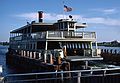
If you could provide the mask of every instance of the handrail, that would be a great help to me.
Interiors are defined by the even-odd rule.
[[[98,69],[83,70],[76,70],[70,71],[66,71],[52,72],[46,72],[36,73],[32,73],[18,74],[10,74],[5,76],[4,80],[7,81],[7,79],[11,78],[9,77],[25,76],[35,76],[37,77],[33,79],[24,79],[20,80],[19,79],[17,80],[10,81],[9,79],[7,83],[12,82],[19,82],[22,81],[20,82],[31,81],[38,81],[53,80],[57,80],[55,79],[62,80],[68,78],[73,78],[71,79],[77,78],[78,79],[77,83],[80,83],[81,81],[80,77],[81,78],[82,77],[86,77],[97,76],[95,77],[99,76],[103,76],[116,75],[120,75],[120,73],[116,72],[118,73],[114,72],[116,73],[110,72],[112,73],[105,73],[108,71],[113,71],[120,70],[120,67],[116,68],[112,68]],[[52,78],[54,77],[39,78],[36,76],[40,75],[54,75],[57,74],[61,75],[60,77],[56,77]],[[67,74],[69,73],[70,74],[74,73],[78,76],[66,77],[65,75],[65,77],[62,75]],[[103,73],[95,74],[92,73],[95,72],[100,72],[98,71],[103,71]],[[84,75],[86,74],[81,74],[83,73],[87,72],[85,73],[89,72],[91,73]]]
[[[99,69],[85,70],[80,70],[66,71],[62,71],[63,74],[64,73],[72,73],[81,72],[81,73],[85,72],[89,72],[94,71],[92,72],[97,71],[107,71],[116,70],[120,70],[120,68],[107,68],[103,69]],[[32,73],[18,74],[11,74],[4,76],[6,77],[11,76],[15,76],[28,75],[39,75],[39,74],[43,75],[47,74],[45,75],[50,74],[57,74],[55,73],[60,74],[61,72],[61,71],[57,72],[48,72],[36,73]]]
[[[76,32],[70,31],[47,31],[43,32],[39,32],[33,33],[29,34],[31,33],[19,35],[12,37],[9,38],[12,40],[19,40],[26,39],[24,40],[34,39],[47,38],[86,38],[84,39],[89,38],[96,38],[96,36],[95,32],[91,32],[83,31],[84,32],[80,31],[74,31]]]

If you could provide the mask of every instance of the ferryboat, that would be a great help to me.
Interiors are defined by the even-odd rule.
[[[39,68],[43,68],[49,71],[53,71],[55,70],[59,71],[61,70],[65,70],[70,71],[68,70],[83,69],[87,69],[91,66],[89,66],[89,61],[94,61],[103,60],[103,59],[100,55],[101,51],[97,47],[96,37],[96,33],[94,32],[85,31],[85,28],[87,28],[87,24],[85,23],[77,23],[77,22],[70,14],[68,19],[60,19],[58,20],[54,23],[47,23],[43,21],[43,11],[39,11],[38,14],[38,22],[33,21],[30,23],[28,23],[24,26],[17,29],[11,31],[10,34],[10,43],[7,55],[6,57],[7,63],[12,64],[16,64],[20,66],[23,65],[26,67],[30,67],[30,66]],[[95,43],[95,48],[93,48],[93,43]],[[83,29],[84,27],[84,31]]]

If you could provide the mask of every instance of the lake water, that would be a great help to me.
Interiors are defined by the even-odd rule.
[[[6,64],[6,53],[8,50],[8,46],[1,46],[0,44],[0,65],[2,65],[3,69],[3,73],[1,74],[5,75],[10,73],[14,73],[14,69],[16,69],[11,67],[7,65]]]
[[[21,69],[11,66],[7,65],[6,62],[6,53],[8,50],[8,46],[1,46],[0,44],[0,65],[2,65],[3,71],[2,75],[4,75],[4,76],[11,73],[17,73],[21,72]]]
[[[4,66],[3,67],[3,75],[9,74],[12,73],[18,73],[22,72],[23,74],[23,71],[19,68],[14,67],[12,66],[13,67],[6,65],[6,55],[5,55],[7,51],[8,47],[9,46],[1,46],[0,44],[0,65]],[[114,49],[115,50],[116,49],[119,53],[120,51],[120,47],[108,47],[100,46],[97,48],[104,49]]]
[[[0,66],[1,64],[3,68],[3,72],[4,76],[7,72],[5,71],[7,70],[6,63],[6,57],[5,53],[7,52],[7,48],[9,47],[5,46],[1,46],[0,44]]]

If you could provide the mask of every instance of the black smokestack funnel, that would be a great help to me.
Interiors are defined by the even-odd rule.
[[[39,22],[43,22],[43,18],[42,20],[43,16],[43,11],[38,11],[38,16]]]

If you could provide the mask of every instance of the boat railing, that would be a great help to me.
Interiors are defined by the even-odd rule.
[[[96,36],[95,32],[84,32],[76,31],[78,32],[68,31],[70,32],[66,31],[46,31],[48,32],[43,32],[35,33],[31,34],[33,35],[32,38],[34,39],[47,38],[45,39],[50,38],[84,38],[82,39],[88,38],[92,39],[93,37],[93,39],[97,37]]]
[[[23,50],[17,50],[19,51],[16,50],[17,55],[20,55],[24,57],[27,57],[31,59],[40,60],[44,62],[46,62],[46,60],[49,64],[50,63],[55,60],[55,58],[59,56],[60,54],[60,56],[64,56],[64,54],[62,50],[63,49],[49,50],[42,50],[38,49],[40,50],[25,50],[27,51]],[[98,53],[96,51],[98,50],[94,49],[85,49],[81,50],[83,51],[83,57],[84,56],[91,57],[102,57],[96,54]],[[81,52],[79,53],[78,51],[76,55],[80,56],[82,56],[82,55],[80,55],[81,53]],[[72,56],[68,54],[67,54],[67,56]],[[73,57],[75,54],[72,54]]]
[[[46,31],[48,32],[43,32],[35,33],[31,34],[32,38],[32,39],[36,39],[47,38],[96,38],[95,33],[96,32],[76,32],[68,31],[70,32],[66,31]]]
[[[95,33],[96,32],[84,32],[76,31],[78,32],[68,31],[70,32],[66,31],[53,31],[55,32],[51,31],[48,31],[48,35],[47,38],[54,38],[52,37],[56,38],[54,37],[65,38],[96,38]]]
[[[70,31],[48,31],[44,32],[39,32],[33,33],[29,34],[31,33],[25,34],[16,35],[11,37],[10,38],[11,41],[16,41],[14,40],[19,41],[23,40],[38,39],[45,39],[54,38],[52,39],[57,38],[64,38],[62,39],[69,38],[75,38],[90,39],[95,39],[96,37],[96,36],[95,32],[87,32],[83,31],[85,32],[77,31],[76,32]]]
[[[119,79],[120,73],[119,74],[120,69],[119,67],[117,68],[103,68],[105,69],[97,68],[99,69],[91,67],[91,69],[87,70],[81,70],[65,71],[59,71],[49,72],[33,73],[17,74],[10,74],[5,76],[3,80],[3,83],[27,83],[31,82],[29,83],[35,83],[33,82],[38,83],[119,83]]]

